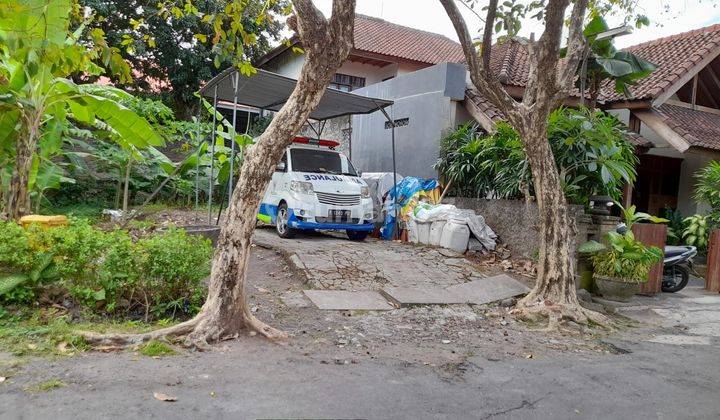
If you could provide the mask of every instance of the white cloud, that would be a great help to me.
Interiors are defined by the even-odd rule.
[[[637,9],[650,18],[651,25],[636,31],[632,34],[621,37],[616,40],[617,47],[623,47],[717,23],[720,23],[720,8],[715,0],[638,0]],[[443,8],[437,0],[357,0],[356,12],[381,18],[391,22],[445,35],[455,40],[457,36]],[[472,36],[477,36],[482,27],[482,21],[465,7],[459,6],[466,20]],[[539,37],[542,27],[537,22],[525,22],[520,35],[528,37],[532,31]],[[330,13],[332,0],[314,0],[315,4],[326,14]],[[617,17],[607,17],[611,26],[622,24]]]

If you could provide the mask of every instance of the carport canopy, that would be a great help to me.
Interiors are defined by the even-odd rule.
[[[297,80],[260,69],[253,75],[248,77],[240,73],[234,66],[223,71],[207,83],[200,91],[201,95],[216,103],[222,101],[270,111],[278,111],[289,98],[296,85]],[[311,113],[310,118],[314,120],[321,121],[337,117],[355,114],[368,114],[391,105],[393,101],[362,96],[337,90],[327,87],[318,107]],[[215,90],[217,86],[217,97],[215,97]]]

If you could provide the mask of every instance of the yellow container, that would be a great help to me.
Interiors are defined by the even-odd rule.
[[[20,218],[19,222],[21,226],[26,228],[32,224],[38,224],[44,228],[63,226],[68,226],[68,220],[66,216],[62,215],[54,215],[50,216],[40,215],[28,215]]]

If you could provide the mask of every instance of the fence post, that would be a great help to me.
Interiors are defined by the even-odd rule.
[[[720,292],[720,229],[710,231],[707,255],[707,267],[705,288],[710,291],[715,292]]]
[[[664,249],[667,233],[667,226],[664,224],[634,223],[632,229],[636,239],[648,246],[655,246],[661,249]],[[639,294],[653,294],[661,292],[661,288],[663,273],[663,260],[652,266],[648,276],[649,278],[647,282],[641,285]]]

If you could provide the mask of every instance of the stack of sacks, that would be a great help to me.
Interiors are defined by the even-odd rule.
[[[467,250],[471,233],[486,250],[495,250],[497,236],[485,222],[484,218],[471,210],[459,209],[453,205],[441,204],[436,205],[427,203],[423,203],[414,207],[408,223],[409,239],[413,242],[442,246],[460,252]]]
[[[383,211],[386,215],[384,224],[381,230],[381,237],[388,240],[393,238],[395,225],[395,197],[397,193],[397,213],[400,220],[407,222],[410,218],[416,206],[420,203],[429,203],[434,204],[439,201],[440,193],[437,180],[433,179],[425,179],[413,177],[406,177],[388,192],[384,206]]]

